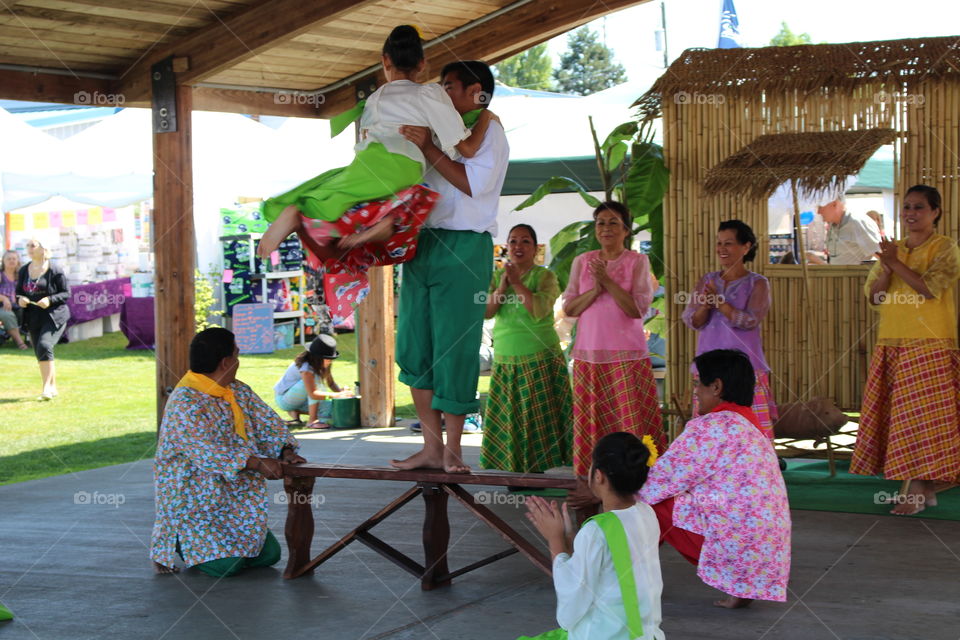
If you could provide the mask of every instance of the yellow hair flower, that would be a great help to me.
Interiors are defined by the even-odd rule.
[[[420,39],[424,41],[427,39],[424,36],[422,31],[418,25],[414,24],[409,24],[408,26],[412,27],[417,33]]]
[[[642,444],[648,449],[649,453],[647,464],[650,468],[656,461],[658,457],[657,447],[653,439],[650,435],[644,435],[641,439]]]

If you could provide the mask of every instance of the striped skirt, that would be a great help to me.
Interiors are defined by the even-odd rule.
[[[566,362],[560,349],[544,351],[527,357],[494,360],[484,421],[484,432],[480,456],[480,467],[487,469],[497,469],[518,472],[542,472],[555,467],[569,465],[572,453],[572,397]]]
[[[883,474],[885,478],[894,480],[917,479],[952,482],[960,480],[960,351],[925,347],[898,347],[878,345],[875,349],[862,404],[860,425],[850,468],[851,473],[870,475]]]
[[[657,393],[649,358],[610,363],[591,363],[578,360],[574,361],[574,470],[578,476],[587,476],[591,465],[593,449],[598,441],[607,434],[622,431],[633,433],[639,437],[651,435],[661,453],[666,447],[666,440]]]
[[[769,374],[765,372],[755,372],[755,382],[753,402],[751,408],[757,416],[760,422],[761,430],[771,441],[774,437],[774,425],[779,417],[777,408],[773,399],[769,383]],[[692,416],[696,417],[701,416],[695,391],[692,398]],[[695,387],[699,379],[695,374],[693,381]]]

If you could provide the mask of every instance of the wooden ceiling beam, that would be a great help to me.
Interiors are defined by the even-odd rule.
[[[178,84],[195,84],[320,25],[332,21],[358,7],[372,3],[376,0],[328,0],[324,2],[304,2],[300,0],[262,0],[258,4],[200,29],[188,36],[158,48],[127,70],[115,88],[115,92],[125,95],[128,100],[146,99],[150,92],[150,70],[153,64],[170,56],[189,58],[189,70],[177,75]]]
[[[90,77],[37,72],[13,71],[0,69],[0,99],[71,104],[81,104],[91,106],[150,106],[145,103],[119,103],[116,95],[112,93],[112,81],[108,79],[90,78]]]
[[[140,107],[149,106],[149,65],[175,52],[187,51],[191,69],[178,74],[178,83],[196,83],[256,54],[297,36],[306,29],[331,20],[357,6],[374,0],[334,0],[324,3],[301,3],[297,0],[274,0],[261,3],[218,24],[227,33],[237,27],[250,38],[244,41],[249,47],[242,55],[234,56],[244,45],[231,34],[232,46],[224,37],[213,47],[210,30],[164,49],[136,66],[121,81],[37,72],[0,70],[0,98],[44,102]],[[605,0],[585,7],[582,0],[537,0],[511,10],[426,49],[428,66],[435,81],[443,66],[459,59],[480,59],[492,64],[602,16],[650,0]],[[273,93],[266,91],[231,89],[199,86],[194,89],[194,108],[201,110],[283,116],[328,118],[350,108],[355,102],[353,83],[318,95],[302,92]],[[268,4],[271,10],[266,18],[261,12]],[[210,55],[200,55],[200,42]],[[262,18],[259,30],[255,28],[257,18]],[[232,53],[217,53],[228,48]],[[382,83],[382,70],[377,72]],[[289,5],[284,11],[279,5]],[[184,44],[195,48],[183,49]]]
[[[504,13],[441,43],[431,45],[428,41],[426,50],[427,66],[432,76],[429,80],[436,81],[441,70],[447,64],[458,60],[471,59],[483,60],[491,65],[502,60],[610,13],[644,3],[650,0],[609,0],[587,4],[580,0],[536,0]],[[354,101],[354,87],[350,84],[325,93],[322,103],[317,106],[317,117],[329,118],[350,107]]]

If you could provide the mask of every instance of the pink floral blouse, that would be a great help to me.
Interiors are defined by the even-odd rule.
[[[733,596],[778,601],[786,601],[791,556],[791,521],[786,490],[773,449],[763,434],[743,417],[731,411],[716,411],[691,420],[680,435],[651,469],[646,483],[637,498],[651,505],[675,496],[673,520],[675,526],[705,536],[697,573],[705,583]]]

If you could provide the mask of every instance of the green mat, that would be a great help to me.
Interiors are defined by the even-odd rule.
[[[791,509],[886,515],[890,515],[891,504],[880,504],[878,499],[895,494],[903,483],[870,476],[853,475],[848,473],[849,461],[837,461],[837,476],[829,478],[829,467],[827,461],[809,461],[789,460],[787,469],[784,473]],[[937,494],[938,506],[928,508],[916,517],[945,520],[960,520],[960,486]]]

